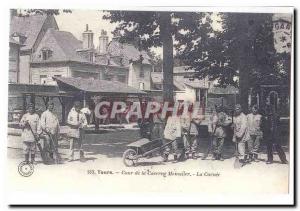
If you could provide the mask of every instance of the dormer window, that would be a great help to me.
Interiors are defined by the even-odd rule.
[[[89,52],[89,60],[90,62],[94,62],[94,53],[93,52]]]
[[[46,48],[45,48],[41,50],[41,56],[43,61],[44,59],[44,61],[49,59],[52,55],[52,51],[50,49]]]

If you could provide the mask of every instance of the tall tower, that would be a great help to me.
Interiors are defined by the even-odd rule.
[[[98,50],[99,54],[105,54],[107,53],[108,39],[107,32],[105,30],[101,30],[101,35],[99,37],[99,45]]]
[[[94,33],[90,30],[89,31],[88,24],[86,24],[86,29],[82,34],[83,45],[83,49],[93,49],[94,47],[93,41],[93,37]]]

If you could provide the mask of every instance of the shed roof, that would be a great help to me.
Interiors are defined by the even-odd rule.
[[[147,93],[137,89],[136,89],[125,84],[120,82],[103,80],[93,79],[78,78],[68,77],[53,77],[53,79],[57,81],[58,86],[66,85],[70,87],[75,89],[93,93],[108,93],[133,94],[145,94]]]

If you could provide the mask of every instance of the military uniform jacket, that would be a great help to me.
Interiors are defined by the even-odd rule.
[[[23,127],[27,124],[25,123],[28,122],[32,129],[35,135],[39,133],[40,131],[39,122],[39,118],[38,114],[34,113],[34,114],[27,113],[25,114],[24,114],[20,121],[20,126]],[[21,137],[23,141],[29,142],[33,142],[35,141],[34,136],[31,131],[30,128],[25,127],[22,131]]]
[[[69,127],[68,136],[74,138],[80,138],[80,134],[79,129],[84,127],[87,126],[87,120],[85,114],[80,111],[81,112],[78,112],[74,109],[76,108],[72,108],[68,115],[67,122],[69,125]],[[79,125],[79,128],[77,128],[77,125]]]
[[[234,129],[233,142],[244,142],[248,140],[249,140],[249,136],[247,120],[247,116],[243,113],[242,113],[239,115],[234,117],[233,119]]]
[[[254,115],[254,114],[251,113],[247,115],[247,119],[249,135],[255,135],[262,136],[262,132],[261,128],[262,122],[262,116],[259,114]]]

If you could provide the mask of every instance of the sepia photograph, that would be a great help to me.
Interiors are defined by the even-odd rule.
[[[169,197],[158,204],[234,205],[294,205],[294,78],[294,7],[226,8],[156,8],[147,7],[138,9],[74,9],[70,8],[53,9],[9,8],[8,45],[8,96],[6,153],[7,173],[6,178],[8,205],[29,204],[92,204],[96,205],[141,204],[157,204],[157,197]],[[190,199],[184,202],[179,199],[183,196]],[[37,200],[29,195],[34,194]]]

